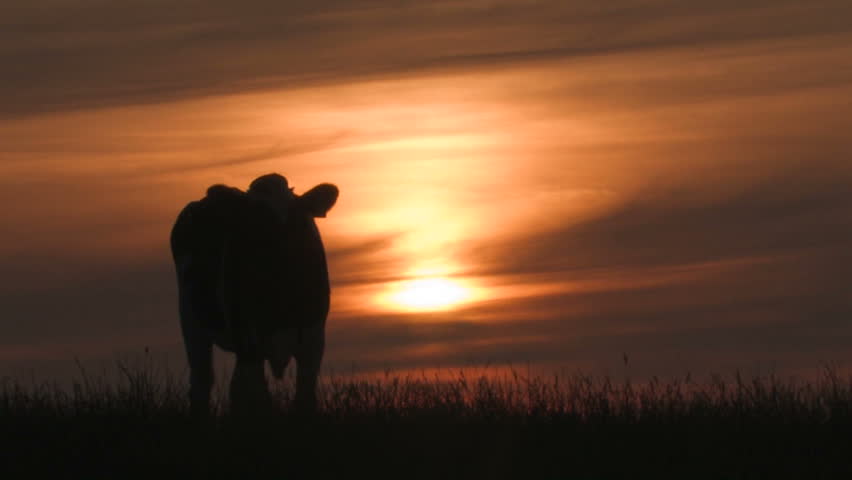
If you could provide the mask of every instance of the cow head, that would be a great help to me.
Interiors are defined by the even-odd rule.
[[[295,206],[299,208],[301,212],[311,217],[317,217],[324,218],[336,202],[339,194],[338,188],[331,184],[323,183],[316,186],[299,196],[294,193],[286,178],[279,174],[273,173],[258,177],[250,185],[248,192],[251,196],[259,199],[275,210],[285,219],[291,208]]]

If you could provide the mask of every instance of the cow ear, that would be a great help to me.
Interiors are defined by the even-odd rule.
[[[300,196],[299,200],[304,209],[313,217],[325,217],[328,211],[333,207],[337,200],[339,194],[339,190],[334,184],[322,183],[309,190]]]

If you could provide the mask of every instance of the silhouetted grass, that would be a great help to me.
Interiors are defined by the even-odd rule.
[[[470,377],[463,371],[440,377],[383,375],[364,379],[329,376],[322,383],[319,412],[308,419],[286,410],[292,392],[286,383],[274,393],[280,408],[271,415],[235,418],[223,413],[221,397],[210,420],[200,421],[190,418],[182,380],[165,371],[119,363],[114,376],[85,374],[67,390],[53,384],[26,384],[6,378],[0,386],[0,423],[5,446],[0,467],[3,478],[21,478],[49,474],[66,478],[190,477],[195,478],[337,478],[345,477],[452,478],[852,478],[852,381],[828,367],[814,381],[792,381],[773,376],[750,378],[714,376],[704,382],[686,378],[636,382],[580,375],[530,378],[513,371],[499,375]]]

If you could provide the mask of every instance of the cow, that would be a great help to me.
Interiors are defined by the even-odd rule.
[[[339,193],[337,186],[326,183],[320,184],[301,195],[296,195],[283,175],[272,173],[256,178],[246,191],[220,184],[209,187],[204,198],[191,202],[181,210],[171,232],[170,243],[177,276],[180,324],[190,370],[190,410],[197,415],[208,415],[213,378],[212,345],[237,356],[230,384],[230,407],[233,412],[261,411],[272,405],[265,374],[267,361],[274,377],[281,379],[291,356],[296,360],[296,380],[295,407],[305,410],[316,409],[316,390],[325,341],[325,326],[330,304],[330,286],[325,252],[315,218],[324,217],[337,201]]]

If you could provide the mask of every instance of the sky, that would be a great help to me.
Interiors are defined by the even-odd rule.
[[[300,194],[320,182],[335,183],[342,191],[336,207],[318,222],[327,250],[333,290],[325,364],[327,369],[408,370],[506,364],[591,372],[669,375],[735,371],[802,373],[825,364],[852,365],[852,61],[852,5],[846,0],[793,0],[439,1],[174,1],[13,0],[0,6],[0,135],[0,243],[0,374],[62,374],[76,359],[96,363],[147,351],[183,369],[175,276],[167,241],[176,213],[216,182],[244,188],[258,175],[279,171]]]

